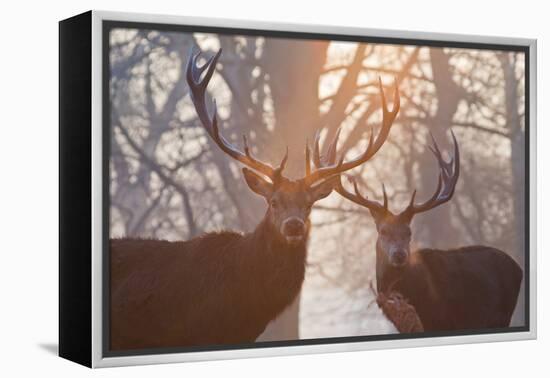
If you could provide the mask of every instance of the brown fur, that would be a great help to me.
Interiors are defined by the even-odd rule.
[[[377,285],[380,292],[397,291],[415,308],[426,331],[441,331],[497,328],[508,327],[516,305],[523,274],[522,269],[511,257],[502,251],[487,246],[472,246],[449,250],[422,249],[412,253],[410,261],[402,267],[392,267],[387,265],[377,273]],[[382,257],[382,253],[378,253],[377,264]]]
[[[268,222],[263,221],[253,233],[243,235],[232,232],[211,233],[188,241],[171,242],[160,240],[126,239],[111,240],[111,350],[118,350],[163,347],[178,347],[244,343],[253,342],[263,331],[268,323],[285,309],[296,297],[304,280],[306,256],[306,244],[290,245],[283,242]]]
[[[125,239],[111,240],[111,340],[111,350],[124,350],[140,348],[171,347],[249,343],[255,341],[270,321],[277,317],[295,299],[301,288],[305,276],[306,248],[310,226],[309,215],[314,202],[328,196],[336,182],[337,177],[329,178],[314,186],[306,186],[302,180],[290,180],[278,175],[273,183],[244,167],[243,174],[250,189],[265,198],[269,206],[263,219],[254,232],[245,235],[229,231],[209,234],[186,241],[171,242],[162,240]],[[291,229],[287,227],[290,219],[295,224]]]

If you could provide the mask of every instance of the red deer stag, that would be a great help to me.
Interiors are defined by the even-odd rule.
[[[267,324],[293,302],[300,290],[304,279],[306,259],[306,246],[310,225],[308,218],[313,204],[330,194],[338,181],[339,174],[365,163],[378,151],[386,139],[399,107],[399,99],[396,87],[394,109],[390,112],[383,101],[383,125],[374,142],[372,138],[365,151],[355,159],[345,162],[343,157],[333,165],[312,169],[310,161],[310,150],[306,144],[306,173],[304,179],[292,180],[283,175],[288,153],[276,169],[252,156],[244,137],[244,153],[220,134],[215,104],[212,117],[207,113],[205,93],[222,50],[201,66],[196,65],[200,52],[190,57],[186,73],[193,103],[201,123],[211,138],[227,155],[246,166],[242,171],[249,188],[266,199],[268,207],[264,217],[253,232],[245,234],[230,231],[214,232],[186,241],[171,242],[160,240],[120,239],[111,241],[111,349],[116,350],[145,348],[247,343],[252,342],[263,332]]]
[[[410,253],[411,231],[410,225],[414,215],[427,211],[447,202],[452,198],[459,175],[460,159],[458,145],[453,132],[454,156],[447,162],[443,157],[432,135],[433,146],[429,147],[439,163],[439,174],[437,188],[431,198],[420,204],[415,204],[416,191],[413,192],[409,205],[399,215],[389,211],[387,194],[383,185],[383,204],[362,196],[355,180],[351,179],[354,187],[354,193],[347,191],[340,182],[335,190],[345,198],[369,210],[375,222],[378,235],[376,246],[376,273],[378,294],[385,295],[389,293],[399,293],[416,309],[425,331],[461,330],[508,327],[515,308],[523,274],[521,268],[508,254],[495,248],[484,246],[471,246],[448,250],[422,249]],[[314,161],[317,167],[329,165],[335,158],[336,140],[328,148],[327,157],[320,157],[316,147]]]

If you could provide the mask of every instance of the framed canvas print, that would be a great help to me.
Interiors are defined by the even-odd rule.
[[[535,239],[536,40],[251,22],[91,11],[60,22],[60,319],[60,356],[91,367],[109,366],[526,339],[536,337]]]

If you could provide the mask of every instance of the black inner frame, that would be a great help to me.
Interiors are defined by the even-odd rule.
[[[103,357],[114,357],[159,354],[245,349],[345,343],[373,341],[410,339],[520,332],[530,332],[530,242],[529,238],[530,220],[530,195],[530,156],[529,152],[530,130],[530,46],[471,42],[440,41],[425,39],[377,37],[350,35],[264,30],[255,29],[151,23],[105,20],[102,24],[102,129],[103,133],[102,150],[103,160],[102,173],[103,181],[102,196],[103,216],[102,225],[103,229],[102,252],[103,256],[102,279],[103,288],[102,297],[102,332],[103,340],[102,351]],[[109,37],[111,29],[119,28],[194,33],[205,33],[256,36],[293,39],[342,41],[402,45],[410,45],[434,47],[442,47],[521,52],[525,54],[525,178],[525,219],[524,276],[525,306],[524,311],[525,325],[515,327],[436,332],[424,332],[416,334],[394,334],[355,336],[259,342],[227,345],[214,345],[190,347],[136,349],[124,351],[113,351],[109,350],[110,340],[110,257],[109,253],[110,219],[110,172],[109,168],[111,137],[112,130],[110,120],[111,108],[109,87],[110,83]]]

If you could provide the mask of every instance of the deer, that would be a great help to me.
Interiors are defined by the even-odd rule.
[[[369,199],[361,194],[356,179],[348,177],[354,188],[353,192],[347,190],[340,179],[335,190],[346,199],[369,210],[374,221],[377,233],[376,248],[376,283],[379,299],[383,306],[409,304],[415,309],[422,325],[416,330],[435,331],[475,330],[508,327],[516,304],[524,272],[516,261],[505,252],[489,246],[477,245],[467,246],[446,250],[424,248],[411,252],[411,222],[415,215],[426,212],[450,201],[454,194],[460,171],[460,157],[458,143],[451,129],[454,148],[453,156],[445,160],[431,132],[432,145],[428,147],[438,162],[438,179],[436,189],[432,196],[422,203],[415,203],[416,189],[412,194],[408,206],[398,214],[388,208],[388,198],[385,187],[382,183],[383,203]],[[337,138],[329,146],[326,154],[321,157],[317,146],[314,161],[317,167],[327,166],[335,159]],[[386,299],[392,296],[397,300],[388,303]],[[387,315],[391,312],[386,308],[382,308]],[[390,317],[399,331],[400,326]],[[315,143],[319,145],[319,137]]]
[[[215,144],[229,157],[243,165],[242,174],[249,189],[266,200],[267,206],[264,217],[252,232],[244,233],[228,230],[207,233],[185,241],[174,241],[124,238],[110,240],[110,346],[112,350],[125,350],[164,347],[190,347],[253,343],[270,322],[295,300],[301,289],[305,274],[310,223],[309,216],[314,203],[328,196],[337,184],[339,175],[369,161],[384,143],[399,109],[399,94],[395,83],[393,109],[389,111],[380,82],[383,117],[381,126],[376,138],[371,137],[364,151],[353,159],[345,162],[344,155],[334,164],[312,169],[310,147],[306,141],[305,156],[305,176],[299,179],[285,177],[284,170],[288,156],[288,148],[280,164],[276,168],[254,157],[244,136],[242,150],[220,134],[215,99],[211,116],[207,110],[206,90],[221,53],[221,49],[202,65],[196,64],[202,52],[192,53],[186,67],[186,77],[192,101],[201,124]]]

